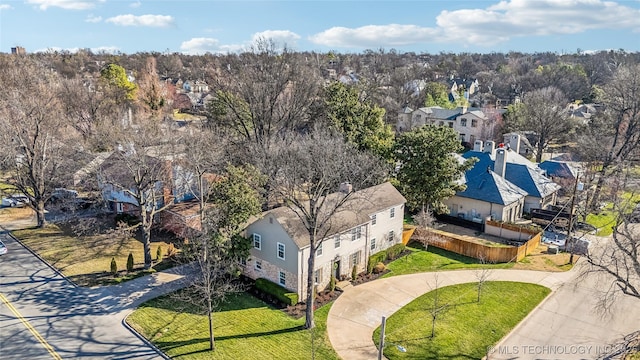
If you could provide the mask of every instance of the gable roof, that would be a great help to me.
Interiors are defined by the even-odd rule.
[[[354,192],[349,197],[349,198],[331,218],[320,235],[324,235],[325,239],[334,235],[363,224],[369,222],[371,215],[398,205],[404,204],[406,200],[390,182],[385,183]],[[272,217],[282,226],[285,231],[298,247],[301,249],[309,246],[309,238],[307,230],[298,215],[291,208],[284,206],[263,212],[262,217],[265,218]],[[327,201],[335,200],[339,200],[344,197],[344,193],[337,192],[328,195]]]
[[[502,205],[507,205],[517,201],[527,195],[527,192],[490,170],[487,170],[482,173],[478,172],[471,176],[467,176],[466,189],[456,194],[457,196],[479,200]]]

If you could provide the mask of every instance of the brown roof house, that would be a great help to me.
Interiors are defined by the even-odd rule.
[[[404,204],[407,200],[389,182],[354,192],[344,205],[330,219],[329,224],[322,233],[321,246],[317,249],[314,269],[308,269],[307,261],[310,250],[308,233],[300,219],[293,210],[286,207],[279,207],[262,213],[259,219],[251,222],[245,231],[253,243],[249,258],[244,264],[244,274],[253,279],[265,278],[297,293],[302,300],[306,295],[306,279],[309,271],[313,271],[318,290],[323,289],[329,284],[332,274],[338,279],[350,276],[353,266],[357,266],[358,272],[364,271],[369,256],[402,241]],[[340,191],[329,196],[340,197]]]

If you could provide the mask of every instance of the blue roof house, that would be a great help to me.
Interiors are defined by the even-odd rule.
[[[550,205],[554,205],[556,201],[556,195],[560,187],[543,175],[543,171],[534,164],[513,150],[504,147],[494,148],[494,141],[488,141],[483,148],[483,141],[477,140],[474,144],[474,149],[462,155],[466,159],[473,157],[478,159],[474,167],[465,173],[466,189],[443,202],[448,206],[451,216],[455,216],[478,222],[483,222],[488,218],[510,222],[515,221],[521,217],[523,212],[529,212],[535,208],[545,208]]]

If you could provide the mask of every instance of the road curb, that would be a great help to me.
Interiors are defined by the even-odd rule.
[[[171,358],[163,352],[154,344],[149,340],[128,324],[127,320],[128,316],[135,310],[129,310],[123,318],[121,322],[123,326],[127,329],[142,341],[148,346],[152,348],[159,356],[166,360],[171,360]]]
[[[42,262],[58,275],[70,284],[75,288],[79,288],[79,286],[47,261],[43,258],[36,252],[23,243],[23,242],[13,235],[11,231],[0,225],[0,229],[6,232],[9,237],[10,237]]]

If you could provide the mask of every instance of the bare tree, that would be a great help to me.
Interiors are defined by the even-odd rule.
[[[440,296],[440,288],[438,275],[437,272],[434,276],[434,283],[432,287],[431,293],[433,293],[433,300],[427,309],[430,315],[432,320],[431,329],[431,338],[435,337],[435,328],[438,317],[448,310],[449,304],[443,302]]]
[[[141,220],[135,227],[140,230],[144,247],[145,269],[150,268],[152,264],[151,249],[151,231],[154,225],[156,216],[167,208],[173,201],[173,167],[171,159],[177,149],[168,140],[158,124],[146,124],[135,128],[120,128],[117,135],[118,147],[112,155],[103,162],[99,171],[99,180],[102,184],[103,192],[110,190],[123,193],[133,201]]]
[[[378,183],[385,174],[378,160],[367,154],[358,151],[337,136],[322,132],[316,132],[310,135],[300,136],[290,144],[284,144],[274,147],[270,164],[271,168],[277,169],[269,180],[275,200],[287,207],[295,213],[308,233],[310,252],[307,260],[306,313],[305,328],[314,328],[313,310],[314,270],[316,251],[322,240],[330,231],[337,232],[347,229],[341,229],[337,218],[348,205],[356,190],[362,189]],[[342,192],[338,192],[339,185],[347,182],[351,186]]]
[[[475,271],[475,276],[478,281],[476,285],[477,293],[477,302],[479,303],[481,300],[482,293],[485,286],[491,275],[491,269],[487,267],[483,266],[476,270]],[[482,256],[478,259],[482,265],[486,264],[486,259]]]
[[[310,121],[309,108],[319,89],[319,74],[300,61],[296,55],[287,48],[279,49],[277,44],[271,40],[262,39],[256,42],[249,51],[236,56],[229,56],[227,64],[216,77],[216,95],[210,107],[214,109],[212,121],[228,129],[239,139],[255,144],[260,148],[266,149],[277,139],[292,134],[292,130],[305,126]]]
[[[617,69],[612,80],[606,85],[598,97],[605,107],[605,111],[589,124],[592,136],[586,136],[582,142],[588,148],[596,148],[590,152],[593,156],[592,160],[596,161],[601,165],[595,190],[590,203],[590,208],[595,209],[600,200],[600,196],[603,186],[615,167],[621,165],[640,149],[640,64],[631,66],[624,66]]]
[[[2,129],[0,137],[1,159],[4,169],[10,169],[8,182],[14,189],[23,194],[29,199],[28,206],[35,210],[38,228],[46,225],[45,212],[45,203],[49,198],[54,188],[61,185],[69,171],[68,166],[73,157],[71,148],[66,145],[65,125],[60,114],[62,109],[58,96],[59,76],[50,70],[39,66],[28,58],[2,57],[0,63],[0,125]]]
[[[213,311],[229,294],[241,291],[242,287],[236,279],[240,260],[248,258],[250,243],[249,239],[242,237],[240,233],[247,220],[260,212],[261,198],[259,191],[266,179],[252,167],[240,168],[229,166],[221,179],[213,184],[211,194],[212,205],[204,210],[202,229],[198,233],[184,250],[184,260],[197,265],[197,274],[191,284],[196,296],[185,297],[189,301],[204,307],[208,317],[210,350],[215,350],[215,341],[213,327]]]

